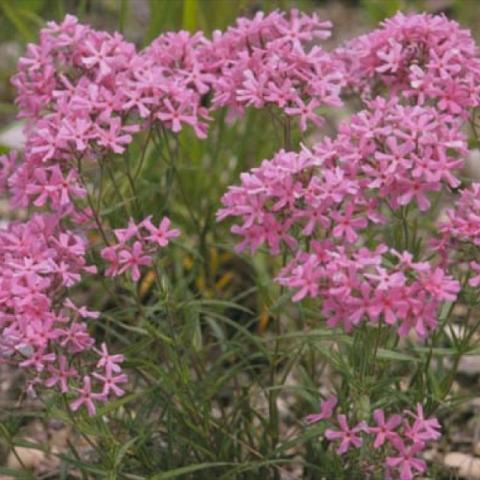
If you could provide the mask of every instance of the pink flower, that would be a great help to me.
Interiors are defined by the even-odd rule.
[[[354,205],[348,204],[344,213],[333,212],[332,215],[335,225],[332,233],[336,237],[344,237],[348,242],[352,243],[356,241],[358,237],[356,231],[366,227],[368,222],[365,218],[353,218]]]
[[[69,378],[77,378],[77,369],[68,366],[68,361],[66,357],[62,355],[58,360],[58,368],[57,368],[49,364],[48,370],[51,376],[45,380],[45,385],[50,388],[57,384],[61,385],[60,386],[60,391],[66,394],[69,390],[68,382]]]
[[[104,399],[103,398],[102,394],[92,392],[91,379],[89,376],[84,376],[83,381],[83,388],[77,388],[78,398],[70,403],[70,406],[73,411],[77,411],[83,404],[85,406],[90,416],[94,416],[96,413],[96,409],[94,401],[100,400]]]
[[[129,269],[133,281],[136,282],[140,279],[140,267],[150,265],[153,260],[151,256],[144,253],[143,247],[141,241],[135,241],[131,248],[124,248],[119,251],[119,260],[120,266],[119,273],[123,273]]]
[[[320,102],[314,98],[307,105],[299,97],[296,100],[297,107],[289,107],[284,110],[288,115],[300,117],[300,127],[302,132],[306,131],[307,127],[307,121],[311,121],[313,123],[317,126],[321,126],[323,124],[323,120],[314,110],[320,106]]]
[[[149,217],[142,222],[142,226],[146,228],[149,231],[150,235],[144,237],[146,241],[154,243],[163,248],[168,245],[170,239],[178,237],[180,234],[180,230],[174,229],[169,230],[171,223],[170,219],[164,216],[158,227],[154,226]]]
[[[460,290],[460,284],[450,276],[445,274],[442,268],[437,267],[435,270],[426,272],[421,274],[420,279],[425,289],[439,300],[450,301],[454,301],[457,297],[457,295]]]
[[[59,136],[68,143],[69,142],[74,145],[76,150],[81,152],[86,150],[88,143],[93,137],[92,122],[84,118],[76,118],[74,119],[67,119],[63,122],[59,132]]]
[[[258,78],[256,78],[254,72],[250,70],[246,70],[243,74],[244,80],[241,88],[238,89],[237,94],[237,101],[259,108],[263,107],[265,102],[264,100],[267,80],[269,78],[264,74],[260,74]]]
[[[106,276],[114,277],[120,274],[120,258],[118,252],[118,248],[114,247],[104,247],[101,252],[101,257],[105,260],[110,264],[106,270],[105,273]]]
[[[98,127],[97,126],[98,144],[111,150],[115,153],[120,154],[125,151],[125,145],[128,145],[132,140],[132,136],[128,132],[136,131],[137,127],[133,126],[125,127],[121,125],[121,120],[118,118],[111,118],[109,122],[108,128]]]
[[[185,101],[174,106],[168,98],[164,100],[164,110],[156,113],[156,117],[165,122],[166,122],[167,126],[171,128],[173,132],[177,133],[181,131],[182,127],[182,122],[195,126],[197,122],[197,120],[190,110],[188,102]]]
[[[414,420],[413,425],[405,424],[405,435],[415,443],[422,443],[440,438],[441,434],[439,430],[442,428],[436,417],[425,418],[422,405],[417,403],[417,413],[407,412]]]
[[[386,460],[386,466],[393,468],[397,468],[399,471],[400,480],[411,480],[414,478],[415,472],[422,473],[426,471],[426,465],[425,461],[415,457],[416,454],[423,450],[423,445],[419,443],[406,447],[402,440],[396,440],[394,444],[398,452],[398,456],[389,456]]]
[[[367,426],[364,420],[351,429],[348,425],[346,415],[338,415],[337,418],[340,430],[327,429],[325,432],[325,437],[329,440],[341,440],[336,452],[340,455],[344,454],[352,446],[356,448],[361,448],[363,441],[359,434],[359,433],[367,431]]]
[[[321,278],[324,276],[324,271],[319,267],[317,259],[315,255],[311,255],[302,265],[298,265],[292,273],[292,277],[288,281],[288,286],[292,288],[300,288],[296,294],[292,297],[292,301],[296,302],[301,300],[308,295],[314,298],[318,295]]]
[[[362,283],[360,287],[360,293],[361,297],[351,296],[348,301],[351,311],[349,318],[354,325],[357,325],[364,317],[368,317],[373,322],[377,321],[380,311],[376,303],[376,299],[372,297],[372,290],[368,283]]]
[[[104,399],[107,399],[110,395],[112,391],[115,396],[120,396],[124,395],[125,391],[117,385],[125,383],[129,380],[126,374],[113,375],[113,370],[107,368],[105,375],[94,372],[93,376],[103,384],[102,392],[101,394]]]
[[[114,232],[115,236],[119,243],[119,245],[125,245],[129,240],[134,239],[140,239],[141,237],[139,229],[139,226],[137,226],[132,218],[130,218],[128,224],[127,228],[121,229],[115,229]]]
[[[400,188],[404,191],[398,198],[398,203],[401,205],[407,205],[414,199],[415,199],[421,211],[425,211],[429,209],[430,205],[426,192],[433,190],[437,187],[434,182],[430,182],[426,183],[420,180],[415,179],[413,180],[406,180],[400,183]]]
[[[98,79],[102,78],[109,74],[113,69],[109,66],[111,61],[113,64],[114,59],[111,55],[112,46],[106,41],[100,43],[99,47],[93,45],[91,41],[87,40],[85,43],[85,48],[89,56],[84,56],[82,59],[82,63],[89,69],[94,67],[98,67],[99,74]]]
[[[115,354],[113,355],[109,354],[106,343],[101,343],[101,350],[95,350],[97,354],[101,357],[97,364],[97,368],[102,368],[109,372],[117,372],[115,373],[121,372],[121,368],[119,364],[123,362],[124,356],[120,354]]]
[[[368,429],[369,433],[375,434],[376,436],[373,446],[375,448],[379,448],[383,445],[386,440],[393,444],[396,441],[400,438],[398,434],[394,430],[400,425],[402,421],[402,417],[399,415],[392,415],[386,422],[385,419],[384,412],[380,409],[376,409],[373,414],[373,417],[377,425],[376,427],[369,427]]]

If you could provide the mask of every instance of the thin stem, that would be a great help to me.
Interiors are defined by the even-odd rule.
[[[129,217],[131,217],[131,211],[130,207],[129,202],[123,195],[119,186],[117,182],[114,174],[111,169],[109,164],[107,162],[107,171],[110,178],[114,187],[115,191],[125,208]]]
[[[147,137],[143,146],[139,164],[138,165],[136,170],[133,176],[133,180],[136,181],[140,174],[146,157],[147,148],[149,144],[152,137],[152,128],[150,128],[148,132]]]
[[[92,199],[88,189],[88,185],[83,175],[82,171],[81,158],[78,158],[77,162],[77,166],[79,174],[80,179],[84,188],[86,192],[87,201],[94,217],[95,222],[101,235],[104,242],[108,247],[109,245],[108,237],[105,232],[98,213]]]
[[[134,201],[137,211],[141,216],[141,207],[139,202],[138,197],[137,191],[134,179],[133,180],[131,169],[128,148],[123,157],[126,169],[126,174],[130,187],[131,190],[134,197]]]
[[[285,116],[283,121],[284,133],[284,148],[288,151],[292,150],[291,149],[291,142],[292,144],[291,137],[291,118],[287,116]]]

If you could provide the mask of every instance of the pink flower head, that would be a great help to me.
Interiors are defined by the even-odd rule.
[[[325,432],[325,437],[331,441],[339,439],[340,443],[336,451],[340,455],[344,454],[352,446],[356,448],[361,448],[363,441],[359,434],[367,431],[367,425],[364,421],[360,422],[354,427],[350,428],[347,422],[347,417],[344,415],[337,415],[337,419],[339,426],[339,430],[327,429]]]
[[[379,28],[367,34],[349,41],[345,46],[337,50],[337,54],[344,62],[349,85],[361,91],[366,95],[379,85],[383,85],[393,92],[403,95],[411,102],[422,105],[428,101],[436,103],[438,109],[455,115],[464,116],[470,108],[478,105],[479,99],[478,91],[479,61],[474,40],[469,32],[463,29],[454,21],[444,16],[422,14],[406,15],[400,12],[384,21]]]
[[[127,382],[128,378],[126,374],[122,374],[114,375],[112,369],[107,369],[104,375],[94,372],[93,376],[103,384],[103,388],[101,394],[104,399],[108,398],[112,392],[116,396],[122,396],[125,392],[119,385]]]
[[[101,349],[96,351],[97,354],[100,355],[100,359],[97,364],[97,368],[102,368],[109,372],[117,372],[115,373],[121,372],[121,368],[119,364],[123,363],[124,356],[120,354],[114,354],[112,355],[108,352],[107,345],[104,343],[101,344]]]
[[[123,273],[129,270],[133,281],[136,282],[140,279],[140,267],[150,265],[154,259],[149,255],[145,254],[143,246],[140,241],[135,241],[131,248],[122,248],[119,252],[119,260],[120,266],[119,273]]]
[[[383,445],[385,441],[394,442],[400,438],[398,434],[395,430],[401,423],[402,419],[400,415],[392,415],[386,422],[385,417],[383,410],[379,409],[376,409],[373,414],[373,417],[377,425],[376,427],[369,427],[368,429],[369,433],[375,434],[376,436],[373,446],[375,448],[379,448]]]
[[[171,223],[170,219],[167,217],[163,217],[158,227],[155,227],[149,217],[142,222],[142,226],[147,229],[150,234],[144,237],[146,241],[152,242],[162,248],[168,245],[170,240],[179,236],[181,232],[177,229],[171,229],[169,230]]]
[[[416,413],[412,412],[407,412],[408,415],[412,417],[414,421],[412,425],[408,424],[405,425],[405,436],[412,440],[415,443],[424,443],[428,441],[437,440],[441,435],[440,430],[441,426],[437,418],[433,417],[429,418],[425,418],[422,405],[418,402]]]
[[[425,472],[427,467],[425,461],[414,456],[423,450],[423,444],[419,443],[416,443],[410,446],[406,446],[402,440],[397,440],[393,443],[398,452],[397,456],[389,456],[386,460],[386,465],[391,468],[396,468],[399,472],[399,476],[400,480],[412,480],[416,472],[421,473]]]
[[[71,402],[70,406],[73,411],[77,411],[83,404],[85,406],[90,416],[94,416],[96,413],[95,401],[104,399],[103,398],[102,394],[92,392],[91,378],[89,376],[85,376],[83,380],[83,388],[77,388],[78,394],[78,398],[72,402]]]

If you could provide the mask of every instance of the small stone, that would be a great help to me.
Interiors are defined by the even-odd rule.
[[[24,468],[33,469],[37,467],[44,461],[46,456],[44,452],[40,450],[24,447],[16,447],[15,450],[16,454],[11,450],[8,456],[7,463],[8,468],[17,470],[21,470]],[[24,439],[33,442],[35,441],[31,439],[28,438]]]
[[[466,375],[473,376],[480,374],[480,355],[471,355],[469,356],[464,356],[460,361],[458,371]]]
[[[465,166],[468,173],[472,178],[474,180],[480,180],[480,151],[477,149],[471,149],[467,157]]]
[[[444,459],[444,463],[447,467],[458,470],[458,476],[465,478],[469,480],[480,480],[480,460],[470,455],[464,453],[458,452],[452,452],[445,455]]]

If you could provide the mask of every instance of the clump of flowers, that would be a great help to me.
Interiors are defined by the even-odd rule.
[[[339,125],[337,135],[297,152],[283,150],[240,176],[240,184],[229,188],[223,197],[217,219],[236,218],[230,231],[241,238],[236,250],[255,252],[265,246],[269,255],[282,257],[283,266],[276,276],[276,282],[292,291],[292,301],[314,301],[328,327],[341,327],[368,342],[368,332],[376,332],[377,343],[372,347],[376,356],[382,329],[400,337],[415,336],[424,342],[433,332],[438,333],[440,312],[445,304],[454,305],[459,300],[466,282],[472,287],[480,285],[480,275],[466,277],[458,269],[459,259],[476,273],[480,272],[473,247],[478,246],[479,188],[476,184],[462,192],[458,204],[447,213],[448,221],[439,225],[440,237],[427,231],[418,236],[417,220],[420,215],[429,215],[433,224],[441,195],[454,194],[462,185],[459,175],[468,151],[464,125],[470,109],[478,105],[478,53],[469,33],[443,17],[399,14],[385,22],[381,29],[355,40],[336,52],[344,63],[347,84],[362,95],[363,109]],[[428,441],[439,439],[439,424],[435,418],[426,419],[419,404],[416,413],[407,412],[385,419],[384,411],[376,410],[373,415],[376,425],[368,426],[366,417],[354,409],[351,416],[339,414],[334,428],[325,430],[326,439],[338,442],[337,454],[342,454],[367,442],[375,449],[382,449],[383,476],[410,480],[427,469],[420,456]],[[330,418],[337,402],[332,398],[322,405],[321,413],[307,416],[308,424]],[[394,227],[402,231],[394,237],[390,232]],[[424,244],[435,247],[428,251]]]
[[[379,98],[368,104],[369,108],[353,116],[351,120],[340,125],[338,136],[332,140],[328,138],[309,150],[305,148],[298,153],[281,151],[272,159],[241,175],[241,187],[231,187],[222,200],[224,207],[218,214],[219,220],[229,216],[240,216],[243,224],[233,227],[233,233],[246,237],[238,249],[249,247],[253,251],[266,242],[274,254],[279,253],[278,245],[282,239],[294,250],[296,242],[290,232],[295,229],[308,238],[317,235],[320,229],[352,244],[358,239],[358,232],[368,225],[368,220],[374,223],[385,222],[382,208],[385,204],[395,210],[415,202],[422,212],[430,207],[428,193],[439,191],[442,186],[456,187],[460,184],[455,174],[464,164],[460,156],[466,152],[466,144],[459,121],[430,107],[404,107],[395,98],[387,102]]]
[[[412,327],[422,338],[435,327],[438,309],[442,302],[455,300],[460,285],[440,267],[424,262],[414,262],[411,254],[388,249],[383,243],[381,229],[377,228],[375,249],[362,247],[362,237],[369,225],[386,224],[389,213],[416,203],[421,212],[430,209],[429,193],[460,184],[455,174],[463,164],[460,154],[467,152],[459,121],[430,107],[404,107],[395,99],[388,101],[379,98],[367,104],[369,108],[353,116],[351,120],[340,125],[336,139],[326,139],[309,150],[305,148],[298,153],[281,151],[271,160],[241,176],[241,186],[229,188],[222,200],[224,207],[218,214],[219,219],[237,215],[243,223],[232,226],[232,232],[244,238],[237,248],[240,252],[248,246],[252,252],[265,243],[272,254],[279,254],[283,244],[295,258],[282,270],[277,280],[280,284],[297,290],[294,301],[309,297],[322,299],[323,311],[330,326],[342,325],[348,331],[364,319],[376,325],[381,320],[390,325],[400,323],[399,333],[404,337]]]
[[[85,201],[95,187],[91,172],[113,162],[115,157],[124,154],[136,132],[153,128],[154,123],[177,134],[188,123],[199,137],[206,138],[208,109],[202,105],[215,80],[206,48],[210,42],[200,33],[191,36],[188,32],[165,33],[140,53],[119,34],[95,31],[68,14],[62,23],[50,22],[41,32],[39,45],[29,44],[25,57],[19,59],[18,72],[12,79],[18,93],[19,116],[26,119],[26,144],[22,154],[13,153],[1,157],[0,183],[2,192],[10,196],[10,206],[42,208],[56,213],[37,215],[25,223],[13,223],[2,236],[5,252],[4,280],[6,317],[2,325],[3,350],[11,363],[16,362],[31,373],[29,383],[31,393],[38,386],[55,387],[65,394],[78,397],[70,404],[74,411],[84,405],[90,415],[95,414],[95,403],[107,401],[110,396],[124,394],[119,385],[127,381],[120,367],[123,356],[114,356],[116,363],[101,359],[97,365],[86,359],[92,354],[108,358],[107,346],[96,351],[94,339],[89,334],[86,320],[97,318],[100,314],[75,305],[67,296],[67,290],[79,283],[84,273],[94,274],[97,268],[86,266],[87,232],[100,229],[104,241],[108,241],[99,212],[93,211],[91,199],[85,209]],[[154,254],[179,233],[165,216],[157,227],[148,217],[136,225],[132,219],[127,228],[114,230],[116,245],[106,245],[101,251],[108,277],[128,272],[134,281],[139,281],[141,267],[152,264]],[[23,248],[14,250],[17,243]]]
[[[400,253],[383,245],[379,245],[375,252],[363,247],[352,253],[342,247],[336,247],[327,241],[321,242],[312,241],[312,253],[300,252],[280,273],[277,280],[280,284],[296,290],[293,300],[299,301],[308,296],[322,299],[322,312],[329,327],[341,326],[348,332],[363,322],[376,326],[381,322],[390,326],[397,326],[399,336],[406,336],[412,328],[422,339],[436,327],[439,310],[444,301],[454,301],[460,289],[460,284],[440,267],[432,265],[428,262],[414,262],[411,254],[406,251]]]
[[[275,11],[266,15],[261,12],[257,13],[253,19],[242,18],[238,19],[236,25],[228,28],[224,33],[215,32],[210,47],[210,62],[217,72],[217,79],[214,85],[213,106],[218,107],[228,106],[231,115],[241,115],[247,107],[264,108],[277,107],[287,116],[298,117],[301,130],[306,130],[308,124],[321,125],[322,119],[317,111],[320,106],[341,106],[340,94],[343,83],[341,62],[312,42],[330,37],[331,22],[322,21],[314,14],[310,16],[293,9],[289,14]]]
[[[434,248],[442,257],[444,263],[452,268],[456,268],[462,277],[470,267],[470,272],[467,277],[468,284],[473,288],[477,288],[480,284],[480,265],[476,251],[480,244],[480,203],[479,199],[480,189],[480,183],[474,182],[469,187],[462,190],[459,197],[452,208],[447,209],[446,214],[446,219],[441,222],[439,228],[440,232],[440,236],[432,242]]]
[[[471,184],[468,188],[462,190],[460,195],[453,208],[449,208],[446,213],[447,219],[441,223],[440,230],[446,241],[454,241],[472,245],[476,247],[480,246],[480,184],[475,182]]]
[[[141,274],[140,267],[151,265],[153,261],[153,256],[159,248],[166,247],[172,238],[178,237],[181,232],[177,229],[169,229],[171,222],[166,216],[162,219],[158,227],[153,224],[150,217],[148,217],[137,225],[131,218],[127,228],[123,229],[115,229],[114,234],[118,243],[112,246],[108,246],[102,249],[101,255],[108,265],[109,265],[105,273],[107,276],[114,277],[128,271],[133,281],[136,282],[140,279]]]
[[[223,208],[219,210],[217,217],[220,220],[230,216],[240,217],[242,224],[232,226],[232,232],[243,237],[242,242],[236,247],[239,252],[248,247],[253,253],[261,244],[266,244],[272,254],[279,255],[282,243],[292,251],[296,251],[298,245],[297,234],[310,238],[319,230],[327,231],[334,230],[332,235],[351,243],[356,241],[358,231],[366,227],[369,219],[374,222],[382,221],[380,216],[374,214],[372,208],[375,202],[368,201],[362,193],[359,179],[346,175],[344,170],[332,163],[323,169],[324,159],[305,148],[298,153],[281,150],[270,160],[263,161],[260,167],[253,168],[250,172],[241,174],[241,186],[232,186],[222,199]]]
[[[126,107],[127,101],[119,86],[125,82],[136,54],[134,46],[123,39],[119,34],[111,35],[105,32],[99,32],[79,23],[75,17],[67,16],[61,24],[51,22],[41,31],[39,45],[29,45],[27,55],[19,60],[19,70],[12,80],[18,92],[17,101],[20,111],[19,116],[27,119],[27,137],[22,159],[15,173],[9,180],[13,206],[25,207],[33,202],[36,206],[48,205],[54,210],[68,216],[74,208],[75,200],[80,200],[86,193],[80,177],[83,164],[98,161],[109,155],[123,153],[126,146],[133,140],[131,134],[139,129],[139,124],[128,120],[127,116],[132,107]]]
[[[216,76],[211,73],[211,64],[206,52],[210,43],[200,31],[193,35],[185,31],[169,32],[157,38],[133,60],[129,73],[129,78],[118,83],[125,97],[121,104],[128,109],[132,108],[145,120],[143,125],[149,126],[150,122],[159,122],[167,128],[178,134],[186,124],[192,127],[199,138],[206,138],[209,118],[209,110],[204,104],[205,97],[211,90],[216,81]]]
[[[480,62],[476,45],[469,31],[461,28],[458,23],[443,16],[436,16],[424,14],[408,15],[399,12],[393,17],[384,21],[379,29],[351,40],[336,52],[344,60],[348,84],[367,97],[386,89],[388,94],[401,95],[419,105],[429,104],[434,101],[439,111],[466,117],[470,109],[479,105],[480,99]]]
[[[422,406],[418,403],[415,412],[405,410],[400,414],[386,415],[383,409],[377,409],[373,410],[371,426],[364,419],[353,426],[347,415],[339,413],[333,418],[333,413],[338,400],[334,395],[320,404],[322,413],[309,415],[306,419],[308,425],[322,421],[328,422],[329,426],[324,432],[325,438],[336,445],[336,451],[337,455],[343,455],[352,449],[358,449],[365,445],[373,447],[373,451],[369,456],[365,472],[366,478],[370,478],[379,473],[385,478],[398,478],[402,480],[412,480],[416,474],[424,473],[427,468],[426,463],[420,456],[430,442],[437,440],[441,435],[441,426],[436,417],[425,417]]]
[[[94,348],[92,352],[100,357],[96,365],[82,361],[83,354],[91,352],[96,340],[89,334],[86,322],[96,320],[101,314],[75,305],[66,294],[79,282],[84,274],[95,274],[96,267],[87,263],[86,256],[87,243],[84,237],[63,228],[59,217],[52,214],[36,214],[26,222],[13,222],[0,232],[0,256],[1,260],[0,279],[2,290],[0,301],[1,330],[0,343],[0,356],[3,363],[17,366],[26,372],[28,380],[28,392],[34,396],[38,387],[56,388],[62,393],[80,397],[72,403],[72,408],[78,408],[87,392],[77,386],[84,374],[85,387],[92,396],[87,405],[89,413],[96,413],[93,400],[106,402],[113,394],[117,395],[123,392],[114,385],[126,382],[126,376],[122,374],[111,376],[119,371],[123,356],[115,356],[115,369],[103,365],[108,354],[105,345],[98,353]],[[98,392],[92,393],[92,381],[102,389]]]

